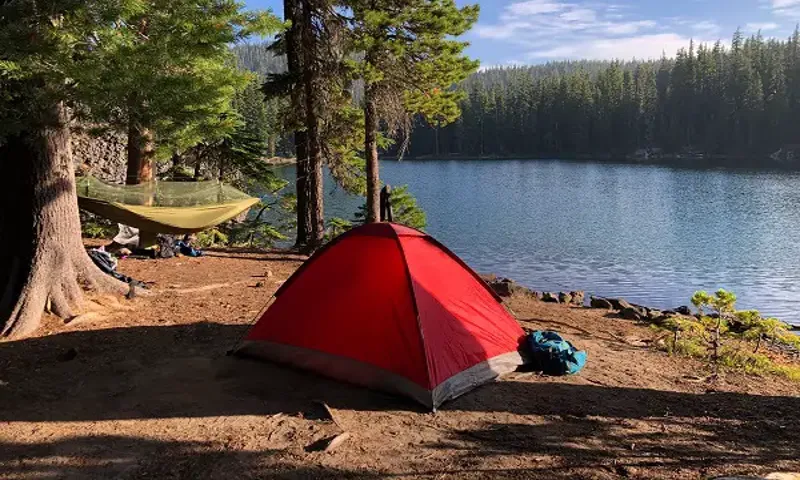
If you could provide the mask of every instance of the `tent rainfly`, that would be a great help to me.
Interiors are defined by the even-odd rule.
[[[247,335],[236,354],[261,358],[305,369],[340,380],[409,397],[434,410],[444,402],[516,369],[523,361],[518,352],[524,333],[516,321],[504,308],[499,297],[459,258],[427,234],[404,226],[388,223],[375,223],[357,228],[339,237],[309,259],[275,294],[275,300]]]

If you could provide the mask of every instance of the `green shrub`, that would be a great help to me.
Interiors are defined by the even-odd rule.
[[[342,234],[350,230],[354,227],[353,223],[347,220],[337,217],[333,217],[328,221],[328,225],[326,229],[325,236],[325,242],[328,242]]]
[[[394,222],[403,225],[421,230],[424,230],[427,225],[427,220],[425,212],[419,207],[415,197],[408,191],[408,185],[404,185],[391,190],[391,200]],[[366,216],[366,204],[363,204],[355,214],[354,224],[364,224]]]
[[[192,243],[195,247],[203,249],[208,248],[226,246],[229,244],[229,237],[218,228],[214,228],[201,232],[197,233]]]
[[[665,319],[651,326],[658,331],[669,332],[664,339],[663,348],[670,354],[702,359],[707,362],[715,377],[723,369],[761,375],[766,374],[776,374],[795,380],[800,380],[800,365],[789,365],[777,363],[769,356],[760,352],[765,343],[786,345],[796,349],[800,348],[800,337],[792,334],[788,325],[774,318],[764,318],[755,310],[735,311],[736,295],[720,289],[713,295],[703,291],[695,293],[691,300],[699,312],[698,316],[678,316]]]
[[[113,238],[117,233],[117,224],[108,220],[93,214],[81,212],[81,220],[82,236],[86,238]]]

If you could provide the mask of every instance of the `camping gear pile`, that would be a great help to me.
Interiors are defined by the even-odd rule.
[[[580,351],[571,343],[561,337],[558,333],[550,331],[536,331],[529,334],[526,341],[527,351],[531,368],[549,375],[572,375],[581,371],[585,365],[587,357],[586,352]]]
[[[244,356],[261,358],[305,369],[343,381],[408,397],[433,410],[445,402],[517,369],[524,363],[525,332],[503,306],[500,298],[482,279],[451,251],[423,232],[392,223],[373,223],[354,229],[338,237],[314,255],[285,282],[274,295],[274,302],[261,316],[234,353]]]
[[[102,247],[99,248],[91,249],[87,252],[92,261],[100,270],[116,279],[135,287],[147,288],[146,284],[142,282],[122,274],[117,271],[118,260]]]

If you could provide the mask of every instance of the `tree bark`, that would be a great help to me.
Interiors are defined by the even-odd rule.
[[[303,60],[302,65],[304,94],[305,98],[305,115],[308,152],[307,153],[308,173],[307,177],[308,207],[310,214],[310,227],[307,245],[309,250],[314,250],[323,244],[324,238],[324,207],[322,163],[323,163],[320,133],[319,116],[316,109],[321,105],[321,100],[318,83],[319,77],[317,56],[319,55],[313,15],[313,2],[309,0],[302,0],[302,18],[301,29]]]
[[[126,184],[131,185],[136,185],[152,181],[153,177],[155,150],[154,142],[152,132],[148,129],[140,125],[137,121],[132,119],[129,123],[128,134],[127,152],[128,160],[127,167]]]
[[[308,204],[308,176],[309,170],[307,136],[304,130],[299,129],[294,132],[294,138],[296,162],[297,233],[295,248],[304,249],[308,242],[308,237],[311,230],[312,216]],[[303,72],[301,55],[302,49],[302,42],[301,27],[302,20],[300,0],[284,0],[284,19],[291,20],[292,26],[286,31],[286,47],[287,61],[290,74],[295,78],[301,78]],[[296,82],[291,93],[291,102],[294,112],[304,112],[305,106],[303,101],[302,82]]]
[[[296,247],[302,249],[308,244],[312,221],[312,213],[309,207],[309,185],[308,178],[310,173],[308,157],[308,145],[307,136],[305,131],[297,131],[295,135],[297,161],[295,166],[296,172],[297,217],[297,232]]]
[[[366,223],[375,223],[381,221],[380,200],[380,186],[378,152],[378,144],[377,139],[378,135],[379,121],[375,101],[375,97],[374,86],[368,85],[365,91],[365,95],[364,99],[365,105],[364,109],[365,115],[365,150],[366,162],[367,210]]]
[[[70,318],[83,307],[85,289],[123,293],[128,289],[125,285],[102,273],[89,258],[82,245],[73,162],[65,107],[59,104],[50,108],[39,129],[8,138],[0,148],[0,163],[7,173],[4,188],[0,189],[0,199],[3,205],[15,207],[0,209],[0,336],[17,336],[29,333],[38,328],[45,308],[63,318]]]

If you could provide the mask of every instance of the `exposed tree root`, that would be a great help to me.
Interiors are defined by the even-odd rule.
[[[128,286],[104,274],[91,261],[78,241],[78,245],[72,245],[68,248],[61,247],[44,248],[40,255],[36,255],[26,278],[12,278],[8,280],[22,285],[18,298],[0,333],[3,336],[17,336],[29,334],[38,327],[43,312],[47,309],[53,314],[66,320],[95,309],[92,304],[86,297],[85,292],[123,294],[127,292]]]

